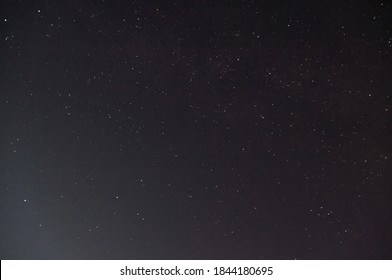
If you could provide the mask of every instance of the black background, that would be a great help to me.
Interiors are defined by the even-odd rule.
[[[392,255],[391,243],[392,207],[391,136],[392,6],[389,1],[108,1],[2,1],[0,11],[1,50],[0,61],[0,258],[6,259],[390,259]]]

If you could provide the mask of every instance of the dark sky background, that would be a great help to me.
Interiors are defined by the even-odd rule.
[[[0,258],[8,259],[392,259],[392,222],[392,3],[388,1],[117,1],[5,1],[0,5]]]

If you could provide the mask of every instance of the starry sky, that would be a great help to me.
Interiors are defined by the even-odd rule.
[[[0,259],[392,259],[392,116],[392,3],[388,1],[128,1],[6,1],[0,3]]]

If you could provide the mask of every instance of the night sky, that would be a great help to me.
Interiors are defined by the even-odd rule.
[[[392,259],[392,3],[387,1],[156,1],[18,1],[5,0],[0,3],[0,259]]]

